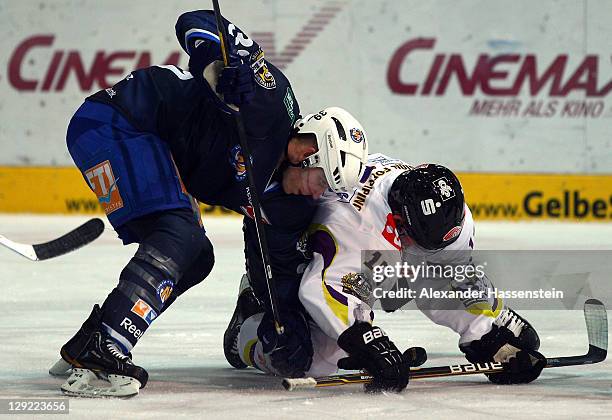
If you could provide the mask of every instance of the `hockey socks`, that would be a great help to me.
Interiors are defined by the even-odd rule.
[[[169,303],[175,286],[174,278],[178,277],[178,273],[171,259],[162,257],[153,247],[141,245],[135,256],[122,271],[118,285],[108,296],[103,305],[103,317],[102,322],[109,335],[127,352],[131,350],[146,331],[151,324],[161,313]]]
[[[139,298],[134,302],[120,291],[116,287],[108,296],[103,305],[103,314],[102,325],[107,333],[122,349],[126,353],[130,352],[145,332],[154,319],[158,316],[157,311],[146,300]]]

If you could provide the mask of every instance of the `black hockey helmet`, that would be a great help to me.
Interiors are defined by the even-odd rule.
[[[419,245],[430,250],[442,248],[454,242],[458,237],[461,231],[465,214],[463,190],[457,177],[446,167],[435,164],[424,164],[406,171],[396,178],[388,194],[388,201],[395,218],[400,220],[398,228],[409,236]]]

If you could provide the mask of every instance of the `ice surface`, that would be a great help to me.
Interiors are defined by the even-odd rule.
[[[536,383],[520,386],[493,386],[480,376],[414,381],[403,394],[364,395],[359,385],[288,393],[283,390],[279,380],[251,370],[238,371],[230,368],[223,358],[222,334],[234,308],[237,286],[243,270],[240,218],[213,218],[205,221],[216,250],[216,266],[209,278],[184,296],[150,328],[134,351],[135,361],[150,371],[149,383],[139,396],[128,400],[70,399],[70,418],[219,418],[230,419],[283,418],[374,418],[378,419],[399,418],[415,419],[432,418],[612,418],[612,362],[608,361],[595,365],[545,370]],[[47,370],[57,359],[60,346],[76,331],[95,303],[100,303],[116,284],[118,274],[133,253],[135,247],[123,247],[110,228],[96,242],[71,254],[44,262],[31,262],[5,249],[0,249],[1,302],[0,329],[0,397],[59,397],[62,379],[47,376]],[[481,249],[612,249],[612,224],[522,223],[477,223],[477,242]],[[384,327],[400,348],[418,345],[428,348],[430,366],[463,360],[458,350],[454,333],[432,324],[417,311],[391,314],[377,314],[377,322]],[[553,356],[581,354],[586,351],[586,334],[582,313],[578,311],[522,311],[540,334],[543,354]],[[54,238],[85,220],[81,217],[2,215],[0,219],[0,233],[19,242],[40,242]]]

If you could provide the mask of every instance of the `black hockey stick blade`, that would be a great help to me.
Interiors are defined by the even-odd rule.
[[[552,367],[559,367],[576,365],[597,363],[605,360],[607,356],[608,338],[608,324],[606,308],[602,302],[596,299],[588,299],[584,305],[584,314],[589,344],[588,352],[584,355],[552,358],[547,358],[547,368]]]
[[[15,252],[33,261],[38,261],[50,259],[73,251],[97,239],[104,232],[104,222],[98,218],[93,218],[85,223],[64,235],[58,238],[45,243],[31,245],[12,241],[0,234],[0,243]]]
[[[584,305],[584,313],[590,347],[594,347],[600,350],[599,353],[603,353],[603,361],[607,355],[608,341],[608,325],[607,312],[605,306],[601,301],[594,299],[588,299]]]
[[[608,331],[607,312],[602,302],[595,299],[588,299],[584,305],[584,313],[589,343],[589,351],[583,355],[551,358],[547,358],[546,368],[591,364],[603,361],[607,357]],[[489,362],[485,363],[442,366],[410,369],[410,380],[440,377],[459,376],[477,374],[492,374],[504,372],[507,367],[502,363]],[[284,388],[291,391],[298,389],[364,383],[370,382],[373,378],[365,372],[335,375],[318,378],[286,378],[281,382]]]

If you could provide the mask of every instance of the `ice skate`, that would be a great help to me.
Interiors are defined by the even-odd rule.
[[[247,366],[240,358],[238,346],[238,336],[243,322],[248,318],[264,310],[262,305],[255,295],[249,283],[248,275],[244,274],[240,282],[239,294],[236,307],[229,324],[224,334],[223,345],[225,358],[231,366],[237,369],[245,369]]]
[[[89,317],[84,323],[81,328],[62,348],[60,352],[62,359],[66,364],[59,362],[52,367],[50,373],[60,373],[61,368],[69,364],[72,368],[72,373],[61,388],[66,395],[88,397],[128,397],[138,394],[139,390],[146,385],[148,378],[148,373],[141,367],[134,365],[129,354],[125,354],[113,339],[106,334],[101,327],[101,321],[102,313],[99,306],[95,305]]]

